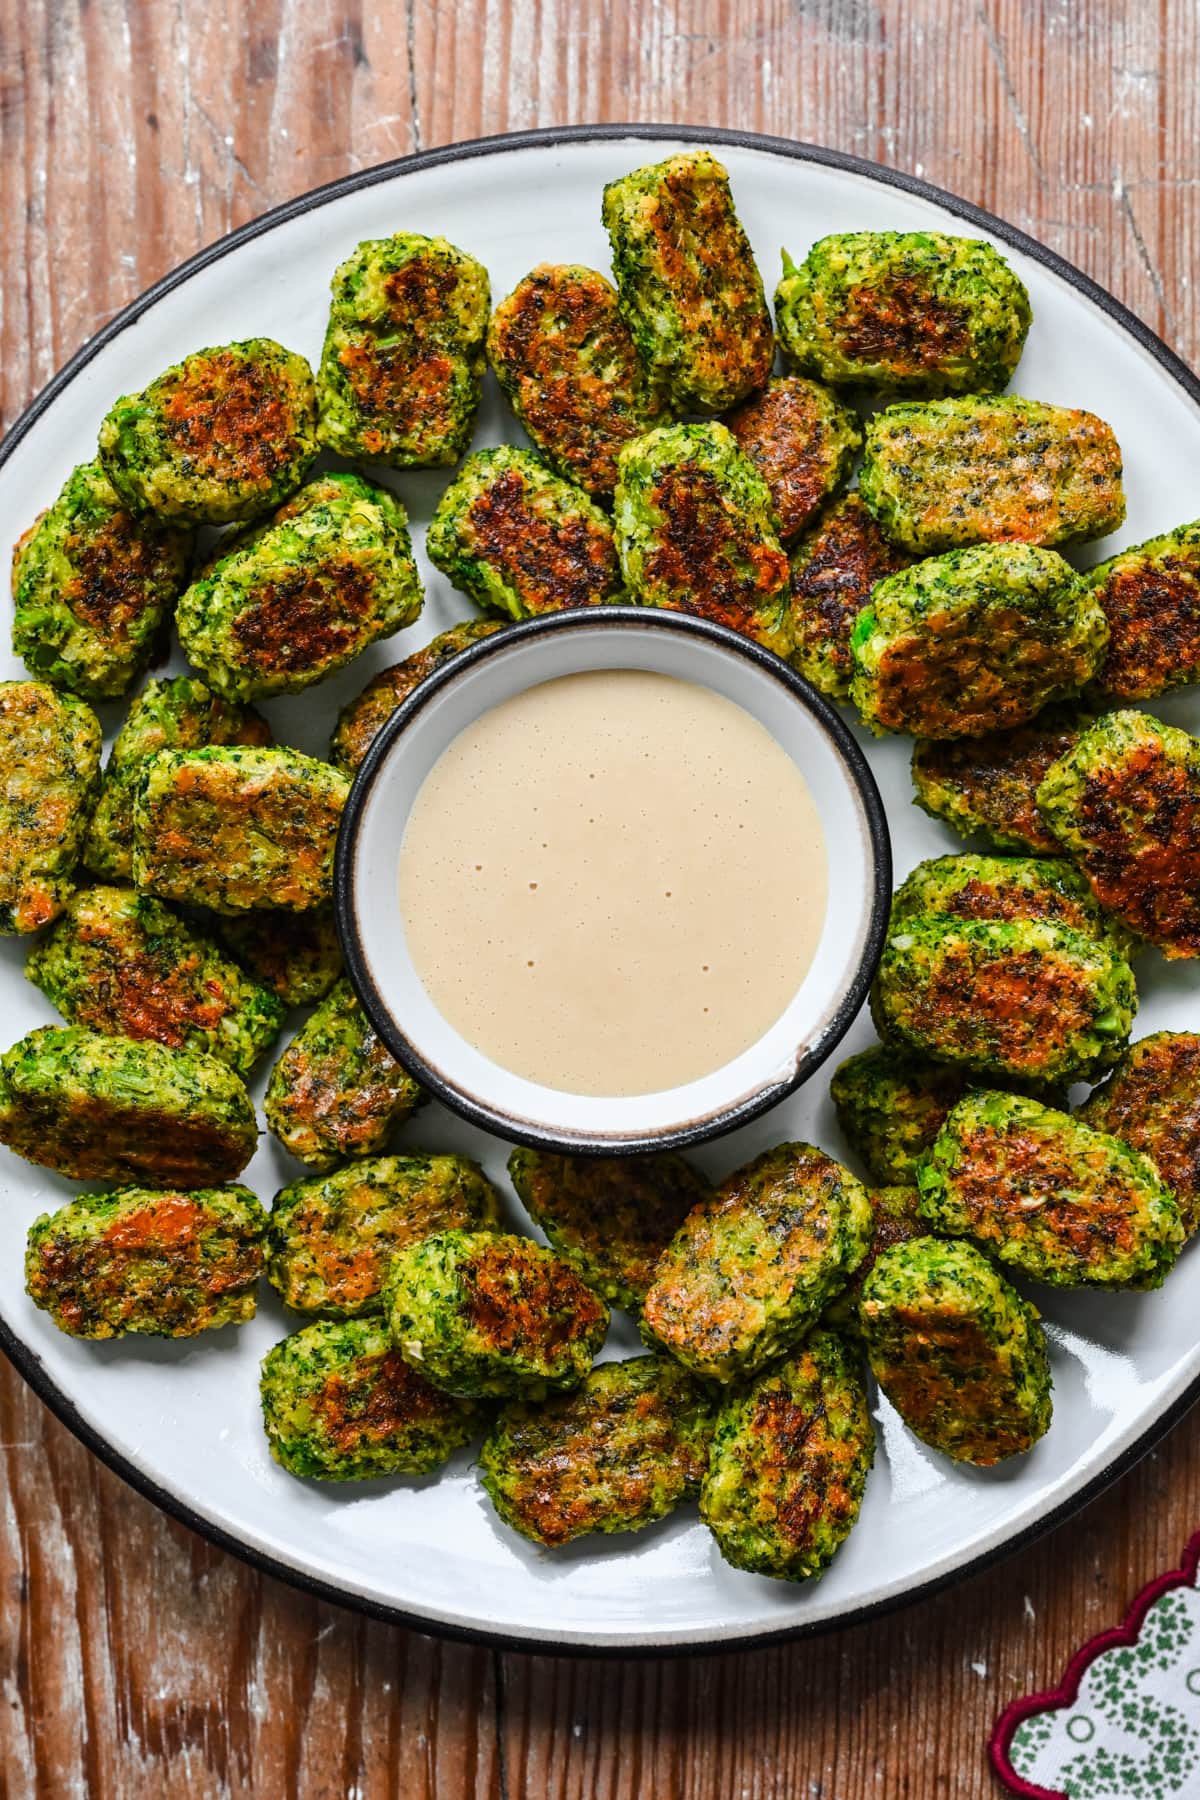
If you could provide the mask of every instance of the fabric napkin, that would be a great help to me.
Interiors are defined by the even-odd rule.
[[[1057,1689],[1016,1700],[998,1719],[989,1745],[992,1768],[1012,1793],[1034,1800],[1191,1800],[1200,1796],[1200,1535],[1197,1531],[1188,1544],[1181,1567],[1156,1578],[1137,1597],[1123,1625],[1099,1634],[1074,1654]]]

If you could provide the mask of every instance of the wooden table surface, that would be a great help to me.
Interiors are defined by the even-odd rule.
[[[502,130],[577,121],[672,120],[745,127],[829,144],[921,175],[1004,215],[1083,267],[1196,363],[1200,258],[1200,11],[1195,0],[632,0],[0,0],[0,423],[8,424],[62,361],[124,303],[182,258],[265,208],[339,175],[423,147]],[[983,1744],[996,1711],[1014,1696],[1053,1681],[1079,1639],[1118,1619],[1138,1586],[1177,1558],[1200,1515],[1200,1443],[1189,1418],[1118,1487],[1048,1539],[932,1601],[824,1639],[743,1655],[629,1663],[527,1657],[436,1641],[317,1603],[263,1577],[168,1521],[91,1458],[6,1368],[0,1369],[0,1444],[5,1472],[0,1530],[0,1795],[135,1799],[152,1795],[434,1800],[849,1800],[991,1795]]]

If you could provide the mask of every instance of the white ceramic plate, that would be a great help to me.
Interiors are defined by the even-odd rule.
[[[22,1293],[22,1253],[29,1220],[69,1197],[71,1185],[0,1152],[0,1330],[4,1347],[42,1397],[114,1468],[175,1515],[250,1559],[328,1596],[439,1629],[541,1646],[620,1649],[748,1643],[846,1621],[944,1582],[1061,1517],[1124,1468],[1200,1390],[1200,1255],[1189,1252],[1158,1294],[1037,1295],[1050,1333],[1055,1385],[1055,1423],[1032,1454],[989,1472],[954,1466],[919,1444],[878,1400],[879,1451],[859,1526],[821,1581],[798,1587],[732,1571],[689,1509],[643,1533],[542,1554],[497,1523],[463,1456],[437,1481],[375,1481],[345,1488],[295,1480],[271,1463],[258,1419],[258,1360],[289,1325],[267,1288],[256,1322],[184,1344],[140,1340],[93,1345],[62,1336]],[[1200,385],[1156,339],[1084,278],[1006,226],[913,180],[823,151],[735,134],[615,127],[533,134],[438,151],[356,176],[268,215],[193,259],[112,322],[44,392],[0,449],[0,542],[9,545],[91,449],[107,405],[195,347],[265,333],[318,360],[332,269],[360,239],[404,229],[444,233],[487,263],[497,297],[541,259],[609,265],[599,201],[605,181],[690,142],[716,143],[770,290],[782,245],[799,254],[824,232],[856,228],[943,228],[993,237],[1032,292],[1034,323],[1015,386],[1036,398],[1089,407],[1111,420],[1125,452],[1129,518],[1118,539],[1087,547],[1088,562],[1200,513]],[[366,679],[472,609],[424,564],[428,601],[420,623],[317,690],[265,706],[281,740],[322,755],[336,710]],[[843,1153],[821,1072],[773,1113],[697,1155],[705,1170],[718,1175],[780,1138],[810,1139]],[[920,858],[962,847],[958,838],[911,807],[907,740],[867,745],[889,814],[899,878]],[[1151,951],[1136,964],[1142,1003],[1137,1032],[1197,1025],[1200,964],[1166,964]],[[505,1147],[431,1106],[400,1141],[475,1155],[504,1186]],[[42,997],[21,978],[26,942],[2,940],[5,1043],[52,1017]],[[383,474],[410,507],[418,543],[446,473]],[[265,1199],[300,1171],[266,1138],[246,1177]],[[476,443],[521,438],[489,378]],[[1200,699],[1188,692],[1161,706],[1171,720],[1200,728]],[[634,1349],[634,1328],[622,1319],[614,1330],[613,1350]],[[842,1046],[845,1055],[873,1038],[863,1017]]]

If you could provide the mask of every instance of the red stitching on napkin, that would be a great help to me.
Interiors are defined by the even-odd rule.
[[[1196,1585],[1197,1570],[1200,1565],[1200,1530],[1188,1542],[1181,1567],[1156,1577],[1137,1596],[1122,1625],[1108,1629],[1084,1644],[1073,1656],[1058,1688],[1020,1698],[1010,1704],[998,1717],[988,1744],[989,1758],[994,1773],[1015,1794],[1026,1800],[1071,1800],[1062,1790],[1052,1790],[1027,1782],[1011,1767],[1010,1752],[1014,1734],[1022,1723],[1033,1714],[1074,1705],[1084,1676],[1095,1659],[1109,1649],[1134,1646],[1149,1608],[1165,1593],[1177,1587]]]

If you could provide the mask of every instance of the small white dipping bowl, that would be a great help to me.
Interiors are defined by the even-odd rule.
[[[686,615],[637,607],[602,607],[548,615],[505,630],[468,648],[420,684],[379,731],[355,780],[340,829],[335,876],[335,911],[350,978],[376,1032],[403,1066],[446,1105],[502,1139],[565,1152],[625,1155],[681,1147],[732,1130],[777,1103],[809,1077],[843,1037],[866,997],[881,952],[891,893],[890,843],[883,806],[865,758],[833,707],[777,657],[722,626]],[[745,709],[766,728],[802,771],[818,808],[828,857],[828,903],[812,966],[784,1012],[762,1038],[726,1065],[688,1084],[636,1096],[580,1096],[543,1086],[506,1070],[477,1049],[443,1018],[420,980],[409,953],[399,907],[398,864],[410,812],[425,778],[450,743],[480,715],[529,688],[572,673],[613,669],[651,671],[705,686]],[[532,767],[513,771],[513,781],[538,779]]]

